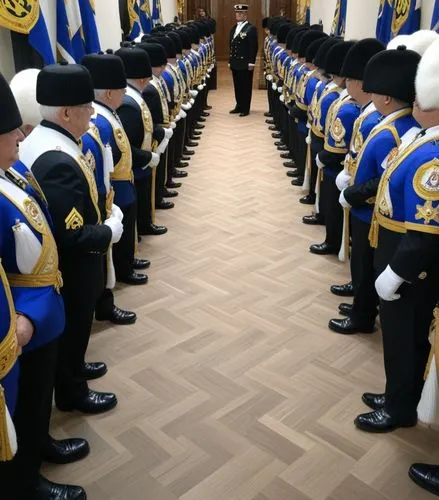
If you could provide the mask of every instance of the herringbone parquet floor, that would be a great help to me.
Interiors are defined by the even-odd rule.
[[[335,259],[309,255],[308,244],[323,241],[323,228],[304,227],[299,220],[309,210],[297,202],[300,192],[291,186],[263,119],[267,99],[262,91],[255,92],[252,115],[245,119],[227,114],[233,103],[228,72],[224,71],[219,89],[209,99],[214,108],[173,211],[159,212],[159,222],[169,226],[168,235],[149,238],[140,244],[140,254],[152,260],[148,286],[117,289],[117,304],[138,311],[138,324],[127,328],[96,325],[89,351],[89,360],[106,360],[110,372],[91,387],[118,392],[119,407],[108,415],[91,417],[54,413],[53,433],[56,437],[83,436],[90,440],[92,453],[85,461],[65,467],[53,467],[46,471],[50,479],[83,484],[92,500],[423,500],[431,497],[411,484],[406,472],[411,462],[421,460],[439,462],[439,435],[423,426],[385,436],[366,435],[354,429],[352,422],[356,414],[366,410],[360,399],[362,391],[383,389],[380,334],[345,338],[330,332],[325,325],[335,314],[339,301],[327,291],[330,284],[344,282],[348,277],[346,268]]]

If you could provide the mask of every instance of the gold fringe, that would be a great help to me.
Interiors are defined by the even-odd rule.
[[[4,390],[2,386],[0,386],[0,462],[4,462],[9,461],[13,459],[14,455],[10,446],[8,429],[6,415],[6,403],[5,399]]]
[[[369,234],[369,241],[372,248],[377,248],[378,246],[379,225],[375,214],[374,213],[372,220],[370,229]]]
[[[344,232],[344,251],[345,259],[349,261],[350,255],[350,209],[348,208],[344,208],[344,215],[345,221]]]
[[[429,356],[424,375],[424,380],[427,380],[433,360],[433,356],[435,358],[436,366],[439,369],[439,358],[438,360],[439,352],[439,342],[435,342],[438,338],[439,330],[439,320],[438,322],[439,314],[439,306],[434,309],[433,315],[434,317],[431,324],[430,331],[429,339],[431,344],[431,348]]]

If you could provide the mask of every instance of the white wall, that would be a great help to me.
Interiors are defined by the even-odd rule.
[[[175,0],[161,0],[161,1],[163,20],[165,24],[173,22],[174,18],[177,14],[177,1]]]

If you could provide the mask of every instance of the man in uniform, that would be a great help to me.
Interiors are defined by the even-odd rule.
[[[258,48],[257,28],[247,20],[248,9],[248,5],[244,4],[238,4],[234,6],[237,23],[232,29],[230,35],[230,47],[229,66],[232,71],[235,94],[236,104],[231,113],[238,113],[242,117],[249,115],[251,105],[253,76],[255,67]]]
[[[59,338],[65,326],[65,314],[63,301],[60,294],[62,278],[58,268],[58,251],[52,232],[51,221],[46,200],[35,178],[22,162],[16,162],[11,169],[11,158],[0,166],[0,204],[2,216],[2,226],[0,230],[0,253],[5,271],[11,285],[11,292],[17,315],[16,323],[18,344],[23,350],[20,360],[20,372],[16,410],[14,420],[17,433],[18,451],[13,461],[0,467],[0,476],[5,497],[12,500],[21,499],[53,498],[58,495],[73,499],[85,499],[85,491],[79,487],[52,483],[39,474],[43,459],[58,463],[68,463],[84,457],[89,453],[89,444],[84,440],[71,440],[57,441],[49,437],[49,427]],[[19,130],[11,130],[7,137],[3,135],[2,154],[8,154],[8,142],[17,154],[17,142],[24,137]],[[17,115],[16,104],[9,90],[9,96],[5,96],[13,120]],[[30,94],[35,96],[35,88]],[[30,79],[35,86],[35,80]]]
[[[103,281],[101,260],[109,245],[119,240],[123,230],[120,220],[115,217],[110,217],[101,223],[96,184],[91,167],[79,148],[78,140],[88,129],[92,110],[93,89],[90,74],[84,67],[77,65],[49,65],[39,73],[37,83],[37,101],[41,105],[42,123],[25,139],[20,148],[20,160],[32,171],[47,200],[54,229],[54,234],[59,252],[60,263],[64,284],[62,291],[66,312],[66,324],[59,346],[55,384],[55,403],[61,411],[77,410],[86,413],[101,413],[116,407],[117,399],[113,393],[101,393],[89,389],[87,382],[89,375],[84,369],[85,357],[90,335],[96,301],[102,292]]]
[[[435,92],[437,57],[438,41],[425,52],[422,67],[417,71],[420,55],[410,50],[387,50],[379,61],[381,80],[374,82],[375,86],[386,84],[395,68],[400,68],[402,63],[409,73],[404,81],[395,82],[395,87],[407,91],[406,102],[415,102],[413,115],[422,128],[419,132],[411,130],[402,138],[399,148],[395,148],[387,158],[377,192],[374,212],[371,226],[370,241],[375,250],[375,266],[378,276],[375,286],[380,299],[380,311],[386,379],[385,394],[363,393],[363,402],[375,411],[357,416],[354,424],[362,430],[369,432],[390,432],[397,428],[414,426],[417,422],[417,409],[424,383],[424,374],[430,349],[428,338],[434,309],[439,297],[437,255],[439,240],[439,220],[437,216],[439,197],[438,169],[439,141],[438,127],[437,96]]]

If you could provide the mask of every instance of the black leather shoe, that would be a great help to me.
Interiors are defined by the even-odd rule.
[[[409,470],[409,477],[419,486],[429,492],[439,497],[439,465],[430,465],[426,464],[416,463],[411,466]]]
[[[98,414],[107,412],[114,408],[117,404],[117,398],[115,394],[111,393],[93,391],[89,389],[88,394],[81,400],[72,403],[62,404],[56,403],[59,410],[64,412],[77,411],[87,414]]]
[[[177,197],[179,193],[177,191],[165,189],[162,194],[162,195],[164,198],[168,198]]]
[[[268,130],[273,131],[273,132],[278,131],[278,129],[276,125],[270,125],[268,128]]]
[[[292,171],[287,171],[286,173],[287,177],[295,178],[301,175],[296,171],[298,170],[290,170]]]
[[[172,176],[176,178],[183,178],[188,176],[188,172],[187,172],[183,170],[174,169],[172,173]]]
[[[273,119],[267,119],[266,118],[265,123],[269,125],[274,125],[275,123]]]
[[[280,155],[280,156],[282,159],[286,159],[287,160],[292,158],[292,156],[290,152],[285,152]]]
[[[310,194],[307,195],[299,199],[300,204],[311,205],[315,204],[315,196]]]
[[[206,104],[204,108],[204,110],[211,110],[212,108],[212,106]]]
[[[349,297],[353,297],[354,295],[354,291],[353,287],[352,282],[351,282],[341,285],[334,285],[330,287],[330,289],[331,293],[338,296]]]
[[[191,134],[190,139],[191,141],[195,141],[199,140],[202,135],[203,134],[199,131],[195,131]]]
[[[302,220],[303,223],[307,225],[324,225],[324,223],[321,217],[317,214],[311,214],[313,215],[308,215],[303,217]]]
[[[240,113],[239,116],[241,117],[245,117],[249,115],[249,112],[244,112],[246,113]]]
[[[379,410],[384,408],[386,399],[385,394],[365,393],[362,396],[362,401],[370,408],[374,410]]]
[[[39,483],[37,487],[37,496],[39,500],[86,500],[87,496],[85,491],[82,487],[78,486],[64,484],[60,484],[52,482],[40,475]]]
[[[299,176],[297,177],[291,181],[291,185],[296,186],[302,187],[301,186],[303,185],[304,179],[302,176]]]
[[[167,182],[166,185],[167,188],[180,188],[182,185],[183,184],[179,182],[175,182],[171,180]],[[163,225],[162,227],[164,227]]]
[[[131,285],[143,285],[147,283],[148,281],[148,276],[144,274],[141,274],[137,273],[133,270],[129,275],[121,279],[118,279],[120,282]]]
[[[150,224],[147,228],[145,235],[161,235],[167,233],[168,230],[167,227],[166,227],[162,225]]]
[[[205,125],[201,124],[196,124],[194,128],[194,130],[201,130],[205,128]]]
[[[137,317],[135,313],[130,311],[123,310],[118,307],[114,305],[112,311],[109,316],[104,317],[102,316],[96,315],[96,321],[108,321],[114,324],[118,325],[122,325],[135,324]]]
[[[176,166],[179,168],[185,168],[189,166],[189,163],[188,162],[180,161],[178,165]],[[169,187],[168,185],[167,187]]]
[[[102,377],[106,374],[108,370],[106,364],[102,362],[85,362],[83,368],[83,373],[84,377],[88,380],[92,380],[97,379]]]
[[[368,325],[364,325],[356,324],[352,318],[349,316],[343,319],[331,319],[328,325],[329,329],[337,333],[342,334],[349,335],[359,333],[374,333],[374,326]]]
[[[200,123],[202,123],[206,122],[206,119],[200,115],[200,116],[196,121]]]
[[[353,305],[348,303],[341,303],[339,306],[338,311],[339,309],[339,313],[345,316],[350,316],[352,312],[353,308]]]
[[[286,168],[295,168],[296,166],[295,162],[293,161],[295,160],[290,160],[285,162],[284,161],[283,166]]]
[[[271,135],[273,139],[280,139],[282,138],[282,134],[279,132],[273,132]]]
[[[188,147],[197,147],[198,145],[198,143],[197,142],[189,141],[187,144]]]
[[[231,110],[228,112],[231,114],[239,114],[240,112],[241,111],[237,108],[235,108]]]
[[[187,156],[193,156],[195,153],[195,151],[187,149],[184,150],[184,155]]]
[[[272,117],[272,114],[269,112],[265,112],[264,115],[264,117]]]
[[[278,140],[280,141],[276,141],[274,144],[275,146],[279,148],[280,147],[287,147],[283,142],[282,140]]]
[[[279,145],[281,146],[277,146],[277,150],[280,151],[284,152],[289,151],[289,148],[285,145]]]
[[[43,451],[43,461],[54,464],[68,464],[76,462],[86,457],[90,452],[89,443],[84,439],[76,438],[56,440],[49,435],[48,441]]]
[[[321,243],[323,244],[315,244],[310,246],[310,252],[314,254],[321,255],[328,255],[337,254],[338,252],[332,248],[325,242]]]
[[[202,112],[200,116],[205,118],[210,116],[210,113],[206,112]],[[210,106],[209,110],[211,108]],[[205,109],[207,109],[206,107]]]
[[[173,202],[165,200],[161,200],[160,202],[156,204],[156,209],[163,209],[163,210],[175,208],[173,207],[175,206]]]
[[[135,258],[133,262],[133,269],[138,270],[144,270],[149,268],[151,264],[150,260],[144,259]]]
[[[190,159],[190,155],[188,156],[184,156],[184,154],[181,158],[182,161],[190,161],[191,157]],[[185,154],[187,154],[186,152]]]
[[[390,414],[387,413],[385,409],[380,409],[375,411],[357,416],[354,422],[355,426],[361,430],[372,433],[382,433],[391,432],[401,427],[412,427],[417,425],[417,417],[415,416],[410,419],[401,420],[393,418]]]

